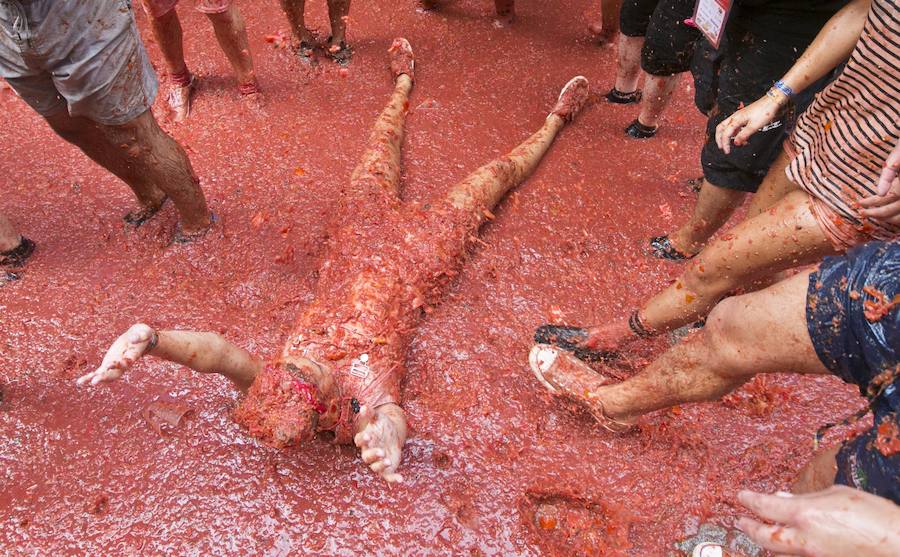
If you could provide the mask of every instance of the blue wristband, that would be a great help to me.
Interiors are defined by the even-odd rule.
[[[794,96],[794,92],[793,89],[780,80],[779,80],[774,83],[773,88],[777,89],[787,96],[789,98]]]

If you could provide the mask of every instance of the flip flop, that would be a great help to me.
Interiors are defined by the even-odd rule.
[[[582,366],[587,369],[587,364],[567,353],[559,351],[556,347],[546,344],[535,344],[529,354],[529,366],[537,380],[553,395],[569,399],[585,407],[599,424],[604,428],[614,433],[626,433],[635,429],[636,425],[615,420],[607,416],[599,399],[593,399],[600,409],[595,409],[585,405],[584,401],[576,399],[554,387],[543,374],[560,365],[573,366]],[[584,370],[597,375],[602,375],[592,369]]]
[[[210,225],[205,229],[201,231],[189,234],[185,234],[182,229],[179,221],[172,241],[173,243],[182,245],[191,243],[205,236],[212,228],[214,224],[219,220],[215,213],[210,213]]]
[[[0,252],[0,266],[4,266],[14,268],[22,267],[26,261],[34,252],[36,245],[33,241],[22,235],[18,246],[6,252]]]
[[[132,211],[123,216],[123,221],[127,224],[138,228],[157,214],[165,205],[170,200],[166,194],[156,208],[144,208],[134,211]]]
[[[658,130],[658,126],[647,126],[643,124],[636,118],[625,130],[625,134],[635,139],[648,139],[654,137]]]
[[[340,42],[338,50],[332,50],[331,38],[330,36],[327,40],[328,47],[325,49],[328,54],[334,61],[336,63],[342,67],[348,67],[351,60],[353,51],[349,45],[344,41]]]
[[[595,350],[582,346],[583,342],[587,340],[589,335],[587,329],[573,326],[565,326],[545,324],[536,329],[534,335],[534,341],[539,344],[546,344],[556,346],[572,353],[581,360],[587,362],[597,362],[615,360],[618,356],[618,352]]]
[[[651,239],[649,243],[651,248],[651,255],[657,258],[672,261],[682,261],[692,259],[695,255],[689,255],[682,252],[673,245],[668,236],[658,236]]]
[[[614,104],[634,104],[640,102],[642,94],[640,90],[636,90],[631,92],[622,92],[614,87],[605,95],[607,101]]]

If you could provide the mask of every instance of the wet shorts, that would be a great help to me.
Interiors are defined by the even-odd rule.
[[[798,114],[806,108],[827,80],[816,83],[794,98],[794,109],[788,114],[768,125],[750,137],[747,144],[736,148],[726,155],[715,143],[715,128],[741,107],[750,104],[765,95],[774,82],[782,77],[816,36],[816,32],[789,34],[777,28],[760,34],[742,29],[739,20],[730,27],[717,53],[706,40],[699,41],[692,68],[695,84],[695,102],[700,109],[708,114],[706,142],[701,152],[701,162],[705,179],[714,186],[752,193],[756,191],[780,152],[793,124],[793,114]]]
[[[50,116],[67,107],[71,116],[83,116],[101,124],[118,125],[132,120],[148,110],[156,95],[158,84],[135,25],[129,0],[94,0],[81,2],[57,0],[0,0],[0,74],[25,102],[43,116]]]
[[[694,7],[694,0],[625,0],[620,11],[620,29],[625,36],[645,38],[641,56],[641,67],[648,74],[658,76],[672,76],[689,70],[694,51],[694,45],[701,35],[698,30],[684,24],[684,20],[691,17]]]
[[[176,7],[178,0],[142,0],[143,8],[151,17],[158,18],[166,14]],[[225,12],[232,3],[232,0],[194,0],[194,7],[196,11],[207,14],[216,14]]]
[[[817,270],[810,275],[807,297],[807,327],[817,354],[824,365],[844,381],[858,385],[861,393],[870,399],[874,420],[874,426],[864,434],[846,442],[837,455],[838,469],[836,483],[847,485],[890,499],[900,504],[900,383],[896,371],[900,362],[900,307],[887,306],[900,292],[900,243],[873,242],[851,250],[846,256],[826,258]]]

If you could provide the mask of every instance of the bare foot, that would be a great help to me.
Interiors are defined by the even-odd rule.
[[[192,73],[189,83],[182,85],[177,83],[173,84],[168,96],[168,103],[173,113],[173,118],[174,122],[180,122],[185,120],[190,114],[192,97],[198,82],[197,78]]]
[[[362,420],[360,429],[354,438],[354,442],[361,451],[361,457],[372,471],[380,475],[388,482],[403,482],[402,476],[396,473],[401,460],[402,448],[406,439],[406,423],[404,411],[397,404],[385,404],[375,409],[370,418]],[[370,410],[363,408],[360,413],[364,415]]]
[[[157,337],[155,331],[150,327],[144,324],[135,324],[117,339],[108,350],[102,361],[101,365],[95,370],[77,379],[77,385],[91,384],[96,385],[102,382],[111,382],[120,378],[132,365],[152,348],[152,344]]]
[[[533,347],[529,355],[529,364],[536,378],[552,393],[578,403],[590,412],[601,426],[616,433],[626,432],[633,428],[633,424],[612,419],[606,413],[602,402],[596,393],[602,387],[610,383],[610,379],[603,376],[569,353],[544,344],[538,344]]]
[[[551,113],[558,116],[566,121],[571,121],[584,107],[587,103],[590,97],[589,84],[587,79],[582,76],[576,76],[569,81],[563,88]]]
[[[404,38],[396,38],[388,50],[390,57],[390,68],[395,80],[402,74],[408,75],[410,79],[414,80],[414,73],[415,61],[413,51],[409,42]]]

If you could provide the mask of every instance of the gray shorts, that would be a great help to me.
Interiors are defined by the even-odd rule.
[[[119,125],[132,120],[148,110],[159,88],[156,75],[148,59],[135,24],[130,0],[0,0],[0,74],[27,103],[43,116],[50,116],[67,107],[70,115],[85,117],[102,124]]]

